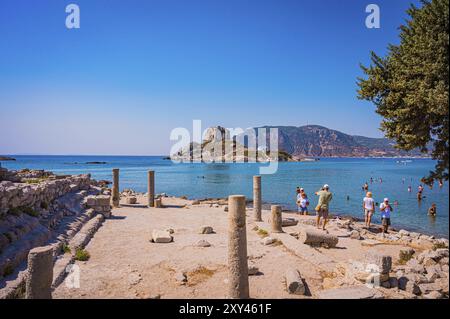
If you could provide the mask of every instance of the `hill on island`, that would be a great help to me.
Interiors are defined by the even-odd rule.
[[[267,151],[270,150],[269,133],[271,128],[278,128],[278,160],[284,161],[299,160],[320,157],[413,157],[426,156],[418,150],[407,152],[395,148],[395,142],[385,138],[373,138],[347,134],[318,125],[296,126],[263,126],[247,130],[243,133],[234,138],[228,129],[218,126],[209,128],[205,131],[202,143],[191,143],[174,154],[170,154],[172,159],[187,160],[195,159],[202,161],[209,159],[222,159],[236,161],[246,161],[248,156],[253,156],[258,148],[258,161],[267,161],[271,160]],[[249,145],[248,139],[250,135],[256,142],[260,129],[264,129],[266,133],[266,145]],[[239,144],[245,149],[244,155],[240,156],[236,154],[236,148]],[[211,148],[216,151],[211,152]]]
[[[386,138],[375,138],[353,135],[349,135],[336,130],[317,125],[307,125],[298,127],[290,126],[264,126],[260,128],[278,128],[278,133],[279,149],[299,158],[306,157],[383,157],[406,156],[426,156],[418,150],[414,150],[410,152],[406,152],[395,148],[395,142]]]

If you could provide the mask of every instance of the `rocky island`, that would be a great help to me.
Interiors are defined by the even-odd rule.
[[[248,162],[255,158],[257,162],[269,162],[277,159],[282,162],[291,161],[315,161],[322,157],[429,157],[418,150],[407,152],[396,149],[394,141],[384,138],[372,138],[361,136],[353,136],[318,125],[308,125],[299,127],[283,126],[266,126],[247,129],[242,133],[234,135],[227,129],[221,126],[210,127],[205,132],[201,143],[192,142],[164,159],[172,159],[176,161],[189,162],[189,161],[200,162],[214,161],[219,162]],[[244,138],[248,135],[259,141],[259,132],[264,132],[274,128],[278,130],[278,148],[270,154],[270,142],[267,136],[265,146],[254,145]]]

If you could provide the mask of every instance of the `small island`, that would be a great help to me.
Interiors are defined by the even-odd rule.
[[[16,161],[16,159],[8,156],[0,156],[0,161]]]
[[[107,162],[101,161],[88,161],[90,162],[86,162],[80,163],[82,162],[65,163],[65,164],[72,165],[102,165],[107,164]]]

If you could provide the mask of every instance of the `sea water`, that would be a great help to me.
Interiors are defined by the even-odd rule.
[[[449,232],[449,193],[448,182],[441,188],[436,183],[432,189],[425,185],[423,200],[419,203],[416,198],[417,188],[420,183],[420,179],[433,169],[435,162],[430,159],[352,158],[323,158],[315,162],[280,162],[276,175],[262,175],[262,192],[263,202],[283,205],[286,209],[296,209],[296,186],[303,187],[311,202],[310,208],[312,212],[317,202],[317,198],[314,194],[324,183],[329,184],[333,197],[330,208],[332,213],[363,218],[362,201],[365,194],[361,186],[367,182],[376,202],[380,203],[384,197],[388,197],[394,209],[391,219],[392,227],[405,228],[448,238]],[[13,156],[17,161],[2,162],[2,166],[11,169],[29,168],[50,170],[58,174],[75,174],[90,173],[94,179],[112,180],[112,168],[120,168],[120,189],[130,188],[140,192],[147,192],[147,170],[151,169],[156,171],[156,192],[192,198],[225,197],[232,194],[241,194],[252,198],[252,175],[258,175],[260,166],[268,164],[246,163],[222,163],[218,164],[192,163],[176,164],[159,156]],[[437,215],[434,219],[426,214],[433,202],[437,204]],[[375,223],[380,221],[380,215],[378,210],[374,218]],[[93,161],[106,162],[106,164],[85,164]],[[408,186],[412,187],[412,192],[408,192]]]

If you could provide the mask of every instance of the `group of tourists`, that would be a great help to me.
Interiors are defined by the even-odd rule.
[[[320,228],[320,219],[323,219],[322,229],[325,230],[326,224],[328,220],[329,208],[329,204],[332,199],[332,194],[329,190],[329,185],[325,184],[319,191],[315,192],[315,195],[319,196],[318,203],[315,208],[316,216],[317,216],[316,223],[317,228]],[[309,202],[308,197],[303,188],[297,186],[297,199],[298,213],[304,215],[309,215],[308,210]]]
[[[391,214],[394,210],[388,198],[384,198],[382,203],[378,206],[378,203],[375,202],[373,198],[372,192],[370,192],[368,183],[365,183],[362,188],[366,193],[363,199],[362,206],[364,214],[365,226],[369,230],[371,226],[372,218],[375,213],[377,205],[380,214],[382,225],[382,232],[387,233],[391,224]],[[316,217],[317,215],[316,224],[317,228],[325,229],[328,220],[329,210],[329,204],[333,197],[332,193],[329,190],[329,185],[325,184],[320,190],[314,193],[318,196],[318,203],[315,209]],[[308,215],[309,213],[308,208],[310,203],[307,195],[303,187],[297,187],[297,198],[296,200],[298,208],[298,213],[302,215]],[[434,202],[428,210],[428,215],[435,218],[437,210]],[[421,184],[418,187],[418,200],[422,199],[424,188]],[[398,205],[398,201],[394,201],[394,206]],[[322,226],[319,225],[322,218],[323,220]],[[347,201],[349,198],[347,195]]]
[[[365,219],[365,228],[370,229],[372,217],[375,212],[375,202],[372,195],[372,192],[368,191],[363,199],[363,208]],[[388,198],[384,198],[383,202],[380,204],[379,209],[381,213],[382,227],[382,232],[386,234],[391,223],[390,219],[393,209],[390,203]]]

